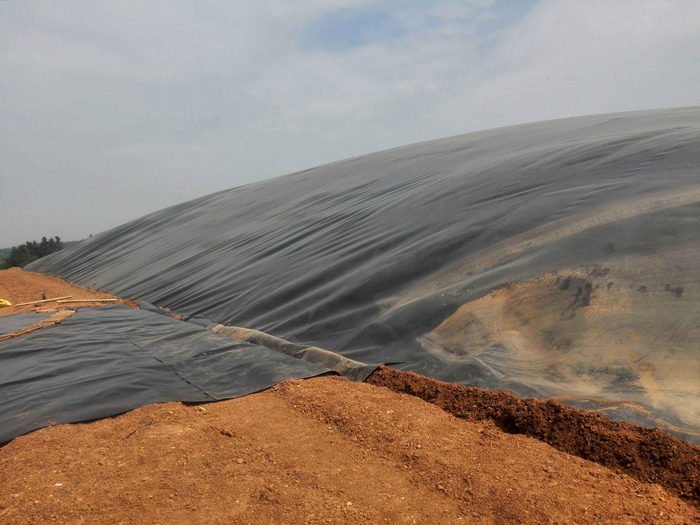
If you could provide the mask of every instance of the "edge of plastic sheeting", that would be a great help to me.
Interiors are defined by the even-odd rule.
[[[353,360],[336,353],[310,345],[302,345],[290,342],[274,336],[255,330],[218,324],[208,328],[213,332],[236,340],[266,347],[292,357],[327,368],[355,382],[364,382],[381,364],[368,364]]]
[[[39,313],[32,311],[22,312],[1,317],[0,318],[0,336],[37,324],[44,320],[49,318],[52,314],[47,312]]]
[[[314,377],[332,372],[313,363],[298,360],[262,346],[233,340],[196,325],[174,320],[169,317],[116,304],[100,308],[84,308],[60,324],[0,342],[0,446],[13,439],[51,424],[77,423],[115,416],[148,404],[173,401],[198,403],[226,400],[262,391],[284,381]]]

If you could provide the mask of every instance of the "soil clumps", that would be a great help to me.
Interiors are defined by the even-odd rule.
[[[520,399],[507,392],[496,392],[438,381],[413,373],[382,367],[367,379],[368,383],[417,397],[435,405],[457,417],[471,421],[491,421],[504,432],[532,437],[544,442],[561,451],[605,466],[617,472],[624,473],[646,483],[656,483],[696,505],[700,505],[700,449],[687,442],[673,437],[658,429],[646,428],[622,422],[615,422],[599,414],[562,405],[556,402],[536,399]]]
[[[282,383],[264,392],[232,400],[195,406],[172,403],[145,406],[123,415],[90,423],[49,427],[15,439],[0,450],[0,523],[15,525],[53,523],[131,524],[330,523],[442,523],[450,524],[573,523],[581,524],[698,523],[698,511],[657,485],[645,484],[590,462],[555,450],[538,440],[502,432],[493,423],[464,421],[420,399],[335,376]]]

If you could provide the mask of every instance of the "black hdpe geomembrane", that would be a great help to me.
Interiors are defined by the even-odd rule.
[[[52,315],[51,313],[22,312],[17,314],[1,317],[0,318],[0,336],[8,334],[12,332],[18,331],[26,327],[36,324]]]
[[[661,426],[693,440],[700,429],[700,108],[583,117],[515,126],[422,143],[350,159],[204,197],[148,215],[31,264],[30,270],[56,274],[75,282],[132,299],[141,299],[216,322],[258,330],[297,343],[314,345],[365,363],[387,362],[443,380],[598,407],[611,417]]]
[[[0,443],[49,424],[85,421],[114,415],[151,403],[173,401],[202,402],[232,398],[259,391],[285,380],[316,376],[327,372],[325,368],[293,358],[263,347],[233,341],[193,324],[181,322],[162,315],[115,305],[101,308],[81,309],[60,324],[40,329],[26,335],[0,342]],[[7,319],[0,317],[0,326]]]

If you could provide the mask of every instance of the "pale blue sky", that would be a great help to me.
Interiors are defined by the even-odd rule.
[[[406,30],[392,14],[385,9],[380,9],[376,6],[367,6],[369,7],[356,9],[348,8],[330,12],[309,23],[303,31],[301,38],[302,48],[326,50],[340,53],[377,42],[390,40],[406,36]]]
[[[386,43],[396,42],[412,34],[429,33],[450,25],[457,25],[472,32],[487,41],[501,31],[525,16],[535,4],[535,0],[497,0],[492,3],[488,2],[464,3],[458,13],[456,9],[439,9],[443,2],[405,1],[379,1],[378,2],[329,11],[312,21],[303,29],[300,40],[302,48],[323,50],[341,53],[357,48],[381,42]]]
[[[517,123],[586,114],[700,104],[700,3],[696,0],[581,0],[493,1],[254,0],[189,2],[170,0],[45,3],[0,1],[0,244],[1,248],[46,236],[79,239],[172,204],[231,187],[357,155],[424,140]]]

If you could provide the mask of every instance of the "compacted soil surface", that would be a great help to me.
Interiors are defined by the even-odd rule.
[[[467,422],[419,399],[368,384],[357,384],[334,376],[284,383],[264,392],[224,402],[194,406],[172,403],[146,406],[121,416],[90,423],[49,427],[15,439],[0,449],[0,522],[4,524],[47,523],[135,524],[324,523],[617,523],[699,523],[698,510],[655,484],[646,484],[588,461],[561,452],[533,438],[505,433],[490,422]]]
[[[91,299],[114,299],[134,307],[131,301],[120,300],[109,294],[75,285],[57,277],[50,276],[24,271],[19,268],[13,268],[0,271],[0,298],[12,302],[13,307],[0,307],[0,316],[10,315],[25,311],[36,310],[48,310],[60,308],[70,308],[94,306],[109,304],[100,302],[90,303],[83,301]],[[70,296],[70,300],[76,300],[81,301],[73,303],[69,302],[65,303],[50,302],[27,305],[18,307],[13,305],[34,301]]]
[[[505,432],[530,436],[545,442],[561,451],[590,460],[645,482],[656,483],[700,507],[700,449],[686,441],[678,439],[658,429],[646,428],[623,422],[615,422],[599,414],[562,405],[556,402],[536,399],[520,399],[507,392],[497,392],[438,381],[413,373],[382,367],[367,379],[370,383],[415,396],[436,405],[458,417],[474,421],[492,421]]]

